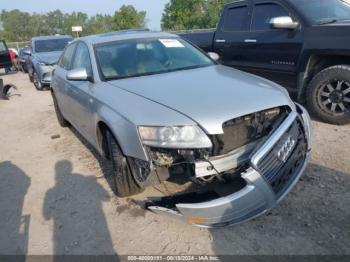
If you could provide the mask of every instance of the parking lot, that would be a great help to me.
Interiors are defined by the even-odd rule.
[[[312,161],[305,175],[296,187],[278,207],[271,212],[245,224],[227,228],[213,229],[202,229],[146,211],[142,208],[140,202],[157,191],[163,191],[162,186],[148,190],[136,199],[119,199],[114,196],[104,177],[109,167],[107,163],[98,158],[96,154],[74,130],[60,128],[57,122],[50,91],[36,91],[26,74],[19,73],[2,77],[5,83],[14,83],[18,89],[11,97],[9,101],[0,101],[0,114],[1,118],[0,135],[0,215],[0,232],[0,254],[111,254],[116,253],[120,255],[129,254],[213,254],[217,255],[238,254],[350,254],[350,126],[333,126],[314,121]]]

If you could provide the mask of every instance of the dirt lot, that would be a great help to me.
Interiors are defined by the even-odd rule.
[[[103,175],[109,165],[96,157],[94,151],[87,148],[77,134],[70,129],[62,129],[57,124],[50,92],[46,91],[36,91],[26,75],[20,73],[3,77],[6,83],[14,83],[18,88],[18,95],[13,95],[9,101],[0,101],[0,254],[111,254],[116,253],[120,255],[132,254],[350,254],[350,126],[338,127],[314,122],[314,141],[312,162],[302,180],[283,202],[270,213],[247,223],[229,228],[215,229],[201,229],[145,211],[137,206],[133,201],[114,197]],[[142,198],[152,193],[152,189],[137,198]],[[61,138],[51,139],[58,134]]]

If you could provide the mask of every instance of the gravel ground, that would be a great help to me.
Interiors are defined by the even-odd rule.
[[[130,199],[118,199],[112,193],[103,175],[109,167],[107,163],[97,157],[93,150],[89,149],[73,130],[60,128],[56,122],[50,91],[36,91],[26,75],[20,73],[3,77],[5,82],[17,85],[18,89],[8,101],[0,100],[0,254],[114,254],[122,255],[139,254],[213,254],[217,255],[240,254],[290,254],[294,255],[327,254],[350,254],[350,126],[333,126],[313,121],[314,132],[313,154],[311,163],[302,179],[295,188],[280,205],[271,212],[245,224],[227,228],[213,229],[202,229],[145,211]],[[153,188],[140,195],[139,200],[155,192]],[[50,137],[60,135],[55,140]]]

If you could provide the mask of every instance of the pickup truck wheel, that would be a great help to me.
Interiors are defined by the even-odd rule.
[[[307,90],[307,101],[308,107],[312,114],[319,118],[323,121],[331,124],[342,125],[350,123],[350,66],[346,65],[340,65],[327,68],[317,74],[311,81]]]
[[[38,74],[35,72],[33,72],[33,83],[37,90],[41,91],[43,90],[43,86],[39,79]]]
[[[108,149],[108,154],[110,159],[112,163],[112,169],[113,167],[112,173],[114,184],[113,192],[119,197],[127,197],[138,194],[144,190],[136,183],[136,182],[132,174],[127,157],[124,156],[116,140],[110,131],[107,131],[106,134]]]
[[[57,119],[61,127],[68,127],[70,125],[68,121],[64,118],[62,114],[58,104],[57,101],[57,100],[54,93],[52,91],[52,96],[55,110]]]

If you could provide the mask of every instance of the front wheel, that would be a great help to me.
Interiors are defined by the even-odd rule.
[[[108,153],[109,157],[112,162],[112,173],[114,184],[113,192],[119,197],[128,197],[142,192],[143,190],[136,182],[132,174],[127,157],[124,156],[116,140],[110,131],[107,131],[106,134],[108,149]]]
[[[52,95],[55,111],[57,119],[61,127],[68,127],[70,124],[69,123],[64,117],[60,109],[56,98],[54,93],[53,92],[52,90]]]
[[[25,63],[21,63],[21,71],[24,73],[28,73],[28,71]]]
[[[28,74],[29,80],[32,84],[33,82],[33,78],[32,71],[31,73],[28,69]]]
[[[350,123],[350,66],[346,65],[340,65],[327,68],[317,74],[310,83],[307,90],[307,101],[308,107],[312,114],[319,118],[323,121],[331,124],[342,125]]]
[[[33,74],[33,83],[36,89],[40,91],[44,90],[43,89],[43,86],[39,78],[38,74],[34,71]]]
[[[108,152],[109,157],[112,163],[112,173],[114,184],[114,193],[119,197],[127,197],[135,195],[141,193],[144,189],[139,186],[136,182],[131,170],[130,165],[128,158],[124,155],[112,133],[108,130],[106,133]]]

